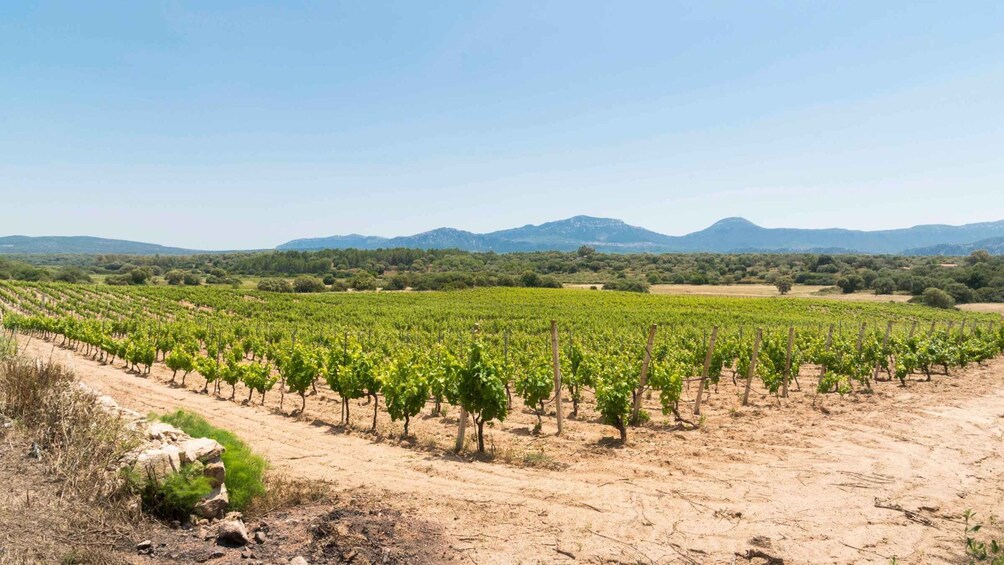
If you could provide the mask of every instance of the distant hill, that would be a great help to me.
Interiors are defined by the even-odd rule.
[[[162,246],[156,244],[82,236],[46,236],[40,237],[18,236],[0,237],[0,254],[113,254],[136,255],[184,255],[198,253],[194,250]]]
[[[992,255],[1004,255],[1004,237],[997,237],[966,244],[944,244],[926,247],[915,248],[904,251],[903,255],[913,255],[932,256],[936,255],[953,256],[957,256],[968,255],[977,250],[985,250]]]
[[[742,218],[725,218],[702,230],[681,236],[668,236],[615,219],[576,216],[568,219],[486,233],[478,233],[450,228],[441,228],[413,235],[388,238],[355,234],[295,240],[277,246],[277,250],[361,249],[395,248],[452,249],[481,252],[573,251],[584,245],[606,253],[677,253],[699,252],[740,253],[801,252],[812,253],[937,254],[966,255],[974,249],[985,248],[992,253],[999,253],[1004,239],[1004,221],[968,224],[963,226],[925,225],[893,230],[865,231],[834,228],[823,229],[764,228]],[[139,242],[89,237],[39,237],[12,236],[0,238],[0,254],[77,254],[184,255],[204,252]]]
[[[586,245],[603,252],[623,253],[634,252],[807,252],[827,251],[854,253],[899,253],[920,247],[966,244],[994,237],[1004,237],[1004,221],[971,224],[962,226],[924,225],[895,230],[865,231],[834,228],[826,229],[764,228],[742,218],[726,218],[703,230],[681,236],[669,236],[627,224],[620,220],[585,216],[576,216],[569,219],[481,234],[445,228],[410,236],[391,238],[348,236],[296,240],[280,245],[278,249],[362,248],[369,249],[393,247],[429,248],[455,248],[473,251],[493,251],[500,252],[553,250],[570,251]]]

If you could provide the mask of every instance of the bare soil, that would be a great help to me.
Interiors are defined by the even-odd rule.
[[[475,563],[743,563],[752,555],[775,556],[787,563],[911,563],[965,563],[962,514],[970,508],[986,523],[1004,507],[1004,359],[928,382],[910,381],[905,389],[888,382],[876,383],[874,393],[816,396],[813,375],[802,376],[802,390],[780,400],[759,390],[748,407],[738,405],[739,388],[726,378],[705,405],[698,430],[658,415],[656,398],[645,405],[657,417],[645,427],[630,429],[628,446],[618,446],[613,428],[600,424],[589,398],[578,419],[566,419],[565,435],[555,438],[553,415],[544,419],[544,436],[531,433],[536,418],[515,401],[512,417],[488,433],[495,461],[450,454],[456,424],[455,413],[444,418],[425,415],[411,424],[417,439],[397,440],[402,428],[380,410],[376,433],[369,432],[372,408],[353,402],[351,425],[338,425],[339,401],[325,386],[307,400],[306,414],[291,414],[301,399],[288,396],[281,411],[274,391],[263,406],[239,404],[248,394],[238,386],[237,401],[197,393],[204,380],[190,374],[187,389],[169,385],[170,371],[157,364],[149,377],[137,376],[33,339],[26,353],[70,364],[82,380],[136,411],[165,412],[184,407],[241,436],[279,470],[292,476],[330,481],[341,496],[376,501],[390,512],[402,539],[430,540],[437,557],[414,555],[414,562],[465,561]]]
[[[728,297],[781,297],[774,285],[766,284],[704,285],[679,284],[659,284],[650,286],[649,293],[659,295],[730,296]],[[847,294],[836,292],[823,292],[835,288],[831,286],[809,285],[793,285],[792,289],[783,298],[821,298],[833,300],[846,300],[868,302],[907,302],[912,296],[903,294],[885,295],[877,295],[870,291],[864,291]],[[588,289],[593,286],[601,288],[603,284],[565,284],[564,288]]]

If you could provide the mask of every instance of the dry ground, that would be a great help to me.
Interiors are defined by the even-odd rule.
[[[704,285],[676,284],[660,284],[650,286],[650,294],[669,295],[726,296],[741,297],[775,297],[780,296],[775,286],[767,284]],[[877,295],[872,292],[864,291],[850,294],[834,293],[821,293],[825,290],[834,288],[829,286],[807,285],[794,285],[792,289],[785,297],[796,298],[822,298],[836,300],[848,300],[874,302],[905,302],[912,297],[908,295]],[[593,286],[601,288],[603,284],[565,284],[564,288],[588,289]]]
[[[163,412],[185,407],[238,434],[282,471],[300,477],[330,480],[344,496],[370,497],[399,513],[402,529],[411,521],[434,526],[444,546],[441,559],[480,563],[745,563],[738,555],[755,549],[793,563],[897,563],[964,563],[961,514],[969,508],[985,519],[1004,510],[1004,359],[928,383],[911,381],[906,389],[887,382],[877,383],[875,394],[814,396],[812,376],[802,376],[803,390],[782,401],[757,393],[751,407],[738,407],[737,388],[727,379],[706,405],[702,428],[692,431],[661,416],[644,428],[632,429],[628,447],[616,447],[613,428],[602,425],[588,407],[578,419],[567,419],[565,437],[531,435],[534,417],[517,405],[511,418],[489,432],[497,460],[491,463],[447,453],[457,420],[426,416],[413,423],[416,443],[390,439],[401,431],[381,410],[376,434],[369,433],[370,407],[353,404],[353,422],[348,428],[337,425],[339,402],[329,391],[308,398],[306,415],[288,415],[300,399],[287,397],[284,411],[279,411],[277,393],[262,408],[196,393],[204,381],[190,374],[187,388],[169,386],[170,372],[158,365],[148,379],[127,373],[119,366],[104,366],[35,338],[26,352],[71,364],[81,379],[133,410]],[[554,417],[545,418],[544,433],[554,433]]]

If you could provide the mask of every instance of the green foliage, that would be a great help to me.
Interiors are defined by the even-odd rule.
[[[293,281],[293,288],[296,293],[305,293],[322,292],[325,290],[325,286],[322,280],[316,277],[308,275],[300,275]]]
[[[306,392],[314,383],[317,378],[321,375],[322,361],[318,353],[310,350],[305,346],[298,344],[292,347],[292,352],[278,364],[279,373],[289,390],[301,396],[301,413],[305,406],[305,400]]]
[[[598,376],[596,382],[596,394],[597,408],[603,417],[605,423],[615,427],[620,433],[620,439],[622,443],[627,442],[627,427],[631,412],[633,396],[637,383],[637,374],[632,365],[621,362],[605,365]]]
[[[289,293],[293,292],[293,287],[286,279],[263,279],[257,284],[257,289],[260,291],[282,293]]]
[[[144,511],[157,517],[167,520],[185,520],[192,513],[196,504],[213,490],[209,480],[203,476],[203,465],[199,463],[183,465],[179,471],[168,475],[161,480],[143,476],[135,472],[130,475],[130,481],[140,493]]]
[[[382,377],[383,389],[388,413],[393,421],[404,420],[404,437],[408,436],[410,419],[419,413],[424,406],[429,396],[430,386],[422,369],[427,365],[416,355],[401,355],[391,361],[386,367],[386,371]]]
[[[457,387],[458,401],[474,420],[477,432],[478,452],[485,452],[484,435],[484,424],[496,421],[502,422],[509,412],[504,380],[498,367],[489,357],[482,342],[476,339],[470,346],[466,365],[459,371]]]
[[[992,539],[988,541],[981,541],[976,537],[982,529],[982,524],[974,522],[975,514],[968,510],[964,513],[965,527],[965,535],[966,555],[971,558],[971,563],[981,563],[985,562],[989,565],[1004,565],[1004,541]]]
[[[515,382],[515,392],[523,399],[526,406],[532,407],[537,417],[537,423],[534,430],[538,434],[542,426],[542,417],[544,410],[544,402],[548,400],[554,390],[553,368],[546,362],[539,361],[521,371]]]
[[[247,445],[231,432],[212,426],[207,420],[196,414],[181,410],[162,416],[159,419],[180,429],[193,437],[208,437],[220,443],[226,449],[221,457],[227,472],[225,481],[230,501],[230,508],[240,510],[246,507],[252,499],[263,494],[265,489],[262,477],[267,465],[265,459],[252,451]]]

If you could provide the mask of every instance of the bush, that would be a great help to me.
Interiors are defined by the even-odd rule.
[[[140,493],[144,511],[166,520],[183,520],[192,514],[196,504],[212,490],[209,479],[203,475],[203,464],[184,464],[179,472],[169,474],[163,481],[149,480],[134,473],[130,478]]]
[[[876,294],[883,295],[893,294],[897,287],[895,280],[889,277],[882,277],[875,280],[872,286],[874,289]]]
[[[603,285],[602,289],[605,290],[624,291],[628,292],[649,293],[649,286],[646,282],[639,280],[617,279]]]
[[[352,278],[350,285],[351,288],[361,291],[372,290],[376,290],[377,286],[376,278],[368,273],[362,273]]]
[[[853,275],[841,276],[836,282],[836,286],[838,286],[844,294],[850,294],[865,286],[865,281],[861,276],[854,274]]]
[[[293,287],[286,279],[263,279],[258,283],[257,288],[261,291],[272,292],[289,293],[293,292]]]
[[[193,437],[207,437],[215,440],[225,447],[222,458],[226,471],[225,485],[229,494],[231,508],[241,510],[254,498],[262,495],[265,491],[262,476],[267,466],[266,460],[256,454],[242,441],[230,432],[213,426],[199,415],[180,410],[177,412],[159,417],[159,419],[180,429]]]
[[[909,302],[921,303],[931,307],[947,309],[953,308],[955,304],[954,299],[946,292],[937,288],[932,287],[925,290],[921,296],[912,298]]]
[[[296,278],[293,283],[293,290],[298,293],[306,293],[323,292],[326,288],[322,280],[309,275],[301,275]]]

